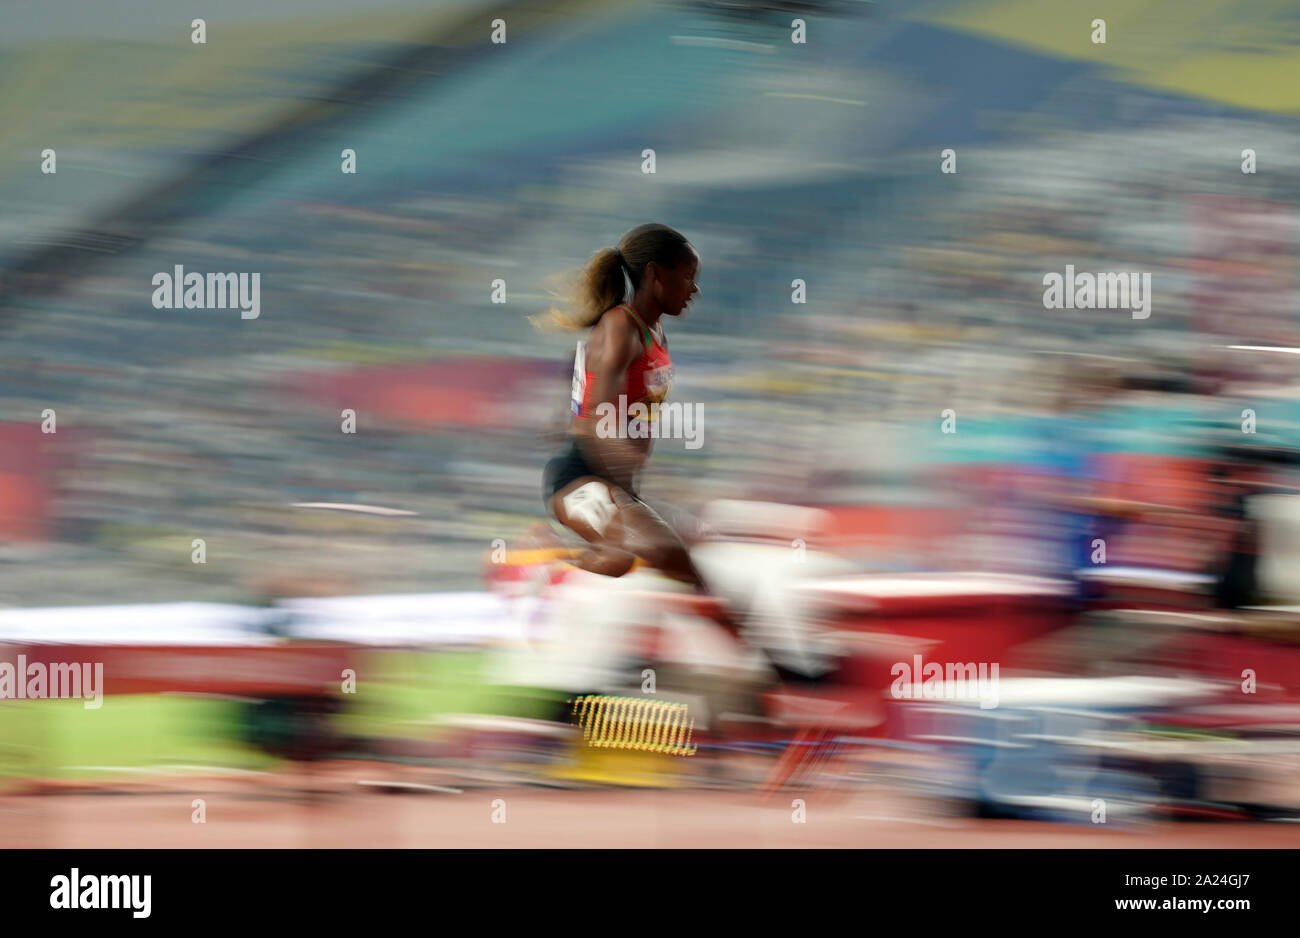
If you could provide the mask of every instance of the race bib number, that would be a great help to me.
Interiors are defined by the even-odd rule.
[[[564,497],[562,502],[568,517],[584,522],[601,535],[616,512],[616,507],[606,487],[598,482],[589,482],[574,490]]]
[[[645,387],[650,401],[657,402],[662,402],[670,389],[674,376],[674,369],[672,364],[647,371],[645,375]]]

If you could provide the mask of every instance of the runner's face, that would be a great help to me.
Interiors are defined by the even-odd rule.
[[[658,280],[660,307],[664,315],[681,316],[687,306],[700,291],[696,280],[699,269],[699,256],[692,250],[684,260],[675,268],[666,268],[661,271]]]

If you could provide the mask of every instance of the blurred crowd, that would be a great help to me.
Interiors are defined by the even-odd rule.
[[[703,449],[662,441],[647,473],[646,495],[695,511],[713,498],[961,507],[995,531],[1032,543],[1032,524],[987,512],[991,490],[962,467],[1013,466],[1068,477],[1066,450],[1208,456],[1225,441],[1287,449],[1297,442],[1291,355],[1228,346],[1299,346],[1294,315],[1295,174],[1242,174],[1238,151],[1251,145],[1267,168],[1289,136],[1269,118],[1141,114],[1103,132],[1035,127],[960,149],[957,174],[939,173],[939,152],[908,147],[859,167],[675,187],[669,158],[652,192],[638,175],[594,172],[575,133],[557,145],[572,151],[539,174],[502,162],[516,177],[456,176],[414,160],[406,174],[328,178],[300,168],[316,141],[287,135],[276,174],[228,200],[197,191],[184,219],[155,230],[139,250],[106,260],[54,291],[11,296],[0,399],[6,424],[36,428],[46,408],[57,412],[57,433],[25,438],[40,454],[43,536],[5,542],[0,593],[7,604],[246,597],[265,576],[311,576],[356,593],[480,588],[483,555],[496,538],[510,542],[541,517],[540,471],[564,418],[574,336],[538,332],[527,318],[549,304],[554,280],[642,220],[663,220],[688,233],[703,255],[699,312],[669,328],[678,376],[673,398],[705,404]],[[243,322],[235,310],[152,309],[150,277],[179,263],[194,271],[260,271],[262,316]],[[1133,320],[1125,310],[1044,308],[1042,277],[1066,268],[1150,272],[1152,316]],[[915,564],[1016,566],[1034,550],[987,556],[972,548],[942,545]],[[363,153],[388,139],[388,110],[363,107],[346,134]],[[417,513],[389,518],[292,507],[307,502],[362,504]],[[803,140],[810,164],[842,156],[832,143]],[[817,123],[871,122],[872,113],[845,107]],[[398,107],[408,109],[458,93],[436,85]],[[888,552],[857,557],[866,567],[898,566]],[[192,564],[193,538],[206,541],[207,564]],[[1253,435],[1241,432],[1243,409],[1257,414]],[[345,409],[356,411],[356,434],[342,432]],[[795,279],[806,283],[806,303],[791,302]],[[495,280],[505,281],[506,303],[492,301]]]

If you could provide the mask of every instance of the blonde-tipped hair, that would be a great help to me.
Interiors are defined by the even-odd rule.
[[[617,247],[599,249],[581,270],[564,276],[548,291],[557,302],[544,312],[529,318],[537,328],[547,330],[581,330],[590,327],[608,310],[625,299],[625,271],[634,293],[639,287],[646,268],[651,261],[663,267],[675,267],[692,248],[684,235],[669,226],[651,223],[630,230],[621,238]]]
[[[536,327],[549,331],[558,330],[575,331],[587,328],[594,324],[605,311],[623,300],[625,287],[620,253],[614,248],[604,248],[595,253],[583,269],[560,276],[558,286],[554,281],[548,291],[556,302],[541,315],[530,317]]]

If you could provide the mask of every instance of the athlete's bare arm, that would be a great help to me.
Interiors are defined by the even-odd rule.
[[[638,329],[627,315],[606,313],[590,333],[586,348],[586,370],[591,373],[593,413],[586,419],[573,419],[574,433],[583,456],[594,471],[629,491],[633,490],[635,477],[647,458],[649,449],[648,440],[598,435],[597,429],[601,422],[594,409],[603,403],[610,404],[617,412],[619,394],[624,385],[628,368],[644,352]]]

